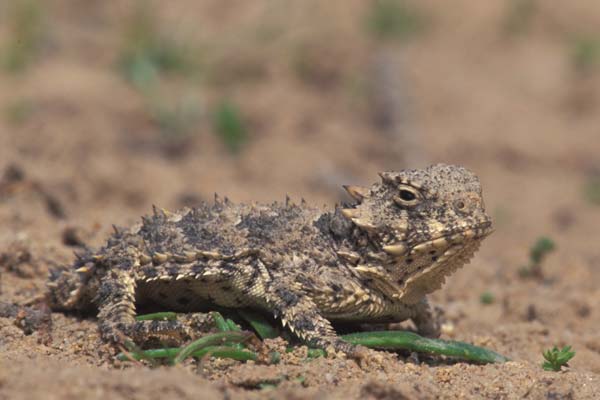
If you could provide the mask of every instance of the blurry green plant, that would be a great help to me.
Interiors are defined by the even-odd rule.
[[[593,176],[588,179],[584,185],[584,196],[587,201],[592,204],[596,205],[600,205],[600,176]]]
[[[584,36],[575,39],[572,44],[571,55],[572,64],[576,70],[581,73],[588,73],[596,69],[600,64],[600,37]]]
[[[376,38],[381,40],[394,39],[405,39],[423,30],[425,23],[423,16],[404,0],[377,0],[373,2],[367,17],[367,28]]]
[[[239,109],[235,104],[227,100],[223,100],[218,106],[214,114],[214,128],[215,132],[231,153],[235,154],[239,153],[243,146],[248,140],[247,130]]]
[[[488,304],[493,304],[495,300],[495,297],[491,292],[487,291],[485,292],[483,292],[480,296],[480,302],[483,304],[490,305]]]
[[[520,277],[527,277],[532,276],[540,278],[544,276],[543,275],[541,265],[543,261],[549,253],[553,251],[556,247],[554,241],[547,237],[540,237],[536,242],[530,249],[530,261],[529,265],[522,267],[519,271]]]
[[[27,121],[35,111],[35,107],[32,101],[27,99],[20,99],[8,105],[4,110],[4,116],[7,122],[13,126],[17,126],[21,125]]]
[[[530,258],[533,264],[540,264],[543,260],[547,254],[555,249],[555,245],[553,241],[547,237],[540,237],[535,244],[530,250]]]
[[[152,119],[158,124],[161,134],[167,142],[180,141],[187,138],[193,133],[199,119],[201,112],[197,99],[192,96],[184,96],[174,101],[167,102],[159,100],[160,96],[148,97],[151,98],[149,108]]]
[[[123,76],[137,87],[141,89],[145,89],[155,84],[160,74],[165,73],[190,73],[194,64],[191,54],[190,46],[165,35],[159,30],[157,17],[154,13],[152,3],[147,1],[138,1],[137,6],[131,19],[126,28],[123,47],[119,56],[118,65]]]
[[[504,32],[511,35],[523,34],[529,30],[534,16],[537,11],[537,3],[533,0],[510,0],[508,4],[503,26]]]
[[[8,8],[8,13],[7,18],[9,26],[8,33],[8,41],[3,49],[0,60],[4,69],[13,73],[18,73],[24,70],[35,60],[43,46],[47,32],[44,22],[44,13],[42,7],[41,2],[37,0],[17,0],[12,2]]]
[[[560,371],[562,366],[568,366],[568,361],[574,357],[576,353],[573,351],[571,351],[571,346],[566,346],[559,350],[555,345],[552,349],[547,350],[543,352],[543,356],[545,360],[542,364],[542,368],[547,371]]]

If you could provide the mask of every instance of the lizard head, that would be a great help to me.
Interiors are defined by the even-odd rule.
[[[361,229],[367,232],[371,244],[375,249],[371,254],[381,259],[380,265],[385,268],[387,284],[394,286],[395,296],[409,302],[418,301],[423,295],[439,289],[447,276],[466,263],[478,248],[481,240],[492,232],[490,217],[486,214],[479,180],[473,173],[462,167],[440,164],[423,169],[379,173],[382,181],[368,188],[350,186],[344,187],[357,203],[351,207],[341,212]]]

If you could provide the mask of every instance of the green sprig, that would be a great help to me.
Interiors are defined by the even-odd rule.
[[[543,352],[543,356],[545,360],[542,364],[542,368],[547,371],[560,371],[562,366],[568,366],[568,361],[574,357],[576,353],[573,351],[571,351],[571,346],[566,346],[559,350],[555,345],[554,347]]]

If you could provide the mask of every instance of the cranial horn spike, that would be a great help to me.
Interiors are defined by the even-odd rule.
[[[341,212],[343,216],[349,219],[355,218],[358,217],[358,210],[349,208],[350,209],[342,209]]]
[[[371,231],[376,229],[376,226],[369,222],[354,218],[356,219],[352,219],[353,223],[359,227],[363,229]]]
[[[370,189],[365,187],[349,185],[343,185],[343,187],[351,197],[358,201],[362,200],[369,195]]]
[[[402,244],[396,244],[392,245],[389,245],[385,246],[384,245],[382,249],[387,253],[391,255],[398,256],[403,255],[406,251],[406,247]]]
[[[214,196],[214,204],[219,205],[221,204],[221,200],[219,195],[215,191]]]
[[[394,183],[395,181],[395,177],[393,176],[388,172],[379,172],[378,174],[384,183]]]

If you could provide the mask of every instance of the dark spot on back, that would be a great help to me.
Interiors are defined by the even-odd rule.
[[[297,295],[287,289],[283,288],[277,288],[276,293],[280,299],[284,302],[286,307],[291,307],[295,305],[299,302],[299,299]]]
[[[225,254],[229,254],[233,251],[233,247],[221,236],[218,228],[221,224],[216,223],[220,215],[218,212],[211,212],[209,208],[205,206],[201,206],[193,209],[182,217],[178,222],[173,224],[182,231],[188,242],[201,249],[213,250],[217,249]]]
[[[352,230],[353,226],[352,222],[350,221],[341,214],[341,209],[337,208],[334,214],[325,213],[318,218],[313,224],[324,236],[328,237],[333,233],[334,236],[338,238],[347,237]]]
[[[247,232],[246,237],[251,247],[261,247],[267,244],[274,244],[278,242],[280,237],[287,236],[292,233],[294,229],[302,229],[297,225],[302,212],[299,207],[289,207],[275,204],[268,210],[261,210],[252,212],[242,216],[242,221],[236,227]],[[302,244],[290,243],[290,250],[296,250]]]
[[[159,214],[148,217],[143,217],[143,224],[139,232],[150,251],[166,252],[177,252],[183,244],[179,234],[172,224]]]

